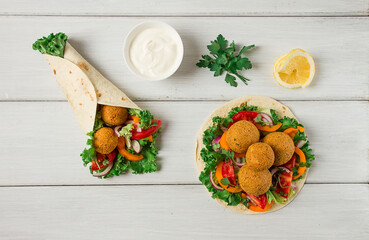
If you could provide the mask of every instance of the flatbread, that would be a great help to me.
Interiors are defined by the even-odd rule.
[[[83,132],[87,133],[93,130],[95,120],[97,105],[98,104],[123,107],[127,108],[140,109],[135,103],[131,101],[125,93],[124,93],[108,80],[90,64],[67,42],[66,43],[64,54],[64,58],[54,56],[47,54],[44,55],[59,85],[63,91],[72,107],[75,117],[76,117]]]
[[[233,109],[231,108],[237,107],[246,102],[248,106],[257,106],[261,108],[270,108],[276,110],[277,115],[281,118],[284,116],[295,118],[298,122],[298,120],[293,114],[290,109],[277,101],[271,98],[263,96],[245,96],[232,100],[216,109],[205,121],[200,129],[197,137],[196,148],[196,164],[199,175],[204,169],[206,165],[200,156],[201,149],[205,147],[202,140],[204,131],[213,125],[212,118],[216,116],[225,117],[229,114],[227,113]],[[302,179],[294,182],[294,184],[297,188],[295,195],[290,198],[285,204],[274,203],[272,207],[268,211],[264,212],[254,212],[248,209],[242,204],[235,206],[228,206],[227,203],[219,199],[215,200],[224,207],[243,214],[261,214],[273,212],[278,210],[288,205],[298,194],[302,188],[305,182],[308,172],[307,168],[305,172],[302,176]]]

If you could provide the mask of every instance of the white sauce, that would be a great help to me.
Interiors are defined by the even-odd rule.
[[[148,28],[137,34],[135,38],[132,40],[129,51],[130,58],[131,62],[138,72],[139,72],[144,76],[150,78],[158,78],[164,76],[168,74],[172,71],[177,59],[178,51],[178,46],[176,42],[169,31],[163,28]]]

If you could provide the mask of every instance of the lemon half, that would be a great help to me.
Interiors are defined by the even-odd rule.
[[[289,88],[296,88],[300,87],[304,88],[310,85],[313,79],[315,72],[315,64],[313,59],[310,54],[305,51],[301,49],[294,49],[287,54],[280,56],[275,62],[273,66],[273,73],[274,77],[279,84],[284,87]]]

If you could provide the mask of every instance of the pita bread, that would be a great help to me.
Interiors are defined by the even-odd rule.
[[[124,93],[108,80],[90,64],[67,42],[64,51],[64,58],[57,57],[47,54],[44,55],[58,83],[72,107],[75,117],[76,117],[83,132],[87,133],[93,130],[95,120],[97,105],[98,104],[123,107],[127,108],[140,109],[137,105],[130,100],[125,93]]]
[[[202,140],[203,135],[204,131],[213,125],[212,118],[216,116],[225,117],[229,114],[227,113],[233,109],[231,108],[237,107],[245,103],[249,106],[253,105],[262,108],[267,108],[274,109],[280,118],[284,116],[290,117],[298,120],[293,114],[290,109],[277,101],[271,98],[263,96],[248,96],[235,99],[221,106],[212,113],[206,120],[201,127],[197,137],[196,148],[196,163],[197,169],[199,174],[204,170],[205,164],[200,156],[201,149],[205,147]],[[248,209],[242,204],[235,206],[228,206],[227,203],[219,199],[215,200],[224,207],[243,214],[261,214],[273,212],[278,210],[286,206],[296,197],[303,186],[307,177],[308,169],[307,169],[300,180],[294,182],[294,184],[297,188],[295,195],[289,198],[285,204],[281,204],[275,203],[268,211],[264,212],[254,212]]]

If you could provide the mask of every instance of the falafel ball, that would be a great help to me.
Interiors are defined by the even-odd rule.
[[[239,183],[241,187],[245,192],[253,195],[258,196],[267,192],[269,189],[272,183],[272,177],[270,171],[266,169],[259,171],[255,171],[255,170],[244,165],[240,170],[238,174]]]
[[[229,128],[227,133],[226,136],[226,141],[231,150],[238,153],[245,153],[251,144],[255,143],[259,141],[260,135],[259,131],[256,127],[255,125],[250,122],[245,120],[242,120],[235,123]]]
[[[262,142],[269,144],[273,150],[275,155],[275,160],[273,165],[278,166],[282,165],[286,163],[290,160],[293,155],[295,148],[294,143],[290,136],[282,132],[274,132],[269,134],[263,138]]]
[[[98,130],[95,133],[93,137],[93,145],[96,151],[102,154],[108,154],[112,152],[117,146],[118,142],[118,138],[115,134],[113,129],[108,127],[103,127]]]
[[[128,112],[126,108],[113,106],[104,105],[101,109],[101,115],[104,122],[111,125],[120,125],[124,123],[127,120],[128,116]]]
[[[247,167],[251,168],[258,171],[265,169],[268,169],[273,165],[275,158],[273,150],[268,144],[260,142],[259,142],[252,144],[248,149],[246,155],[246,163]]]

